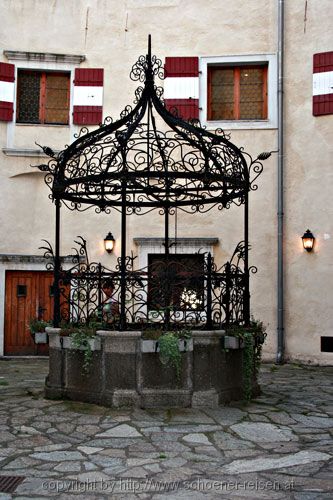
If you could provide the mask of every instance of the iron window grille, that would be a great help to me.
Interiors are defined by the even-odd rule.
[[[69,121],[70,87],[70,73],[19,70],[18,75],[17,106],[17,123],[40,124],[67,125]]]

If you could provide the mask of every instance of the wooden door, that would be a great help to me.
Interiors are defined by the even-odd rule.
[[[48,346],[41,344],[35,344],[29,330],[28,326],[30,319],[36,318],[48,321],[52,318],[53,304],[52,289],[53,277],[53,273],[49,272],[23,271],[6,271],[6,278],[5,305],[5,355],[17,355],[48,354]]]

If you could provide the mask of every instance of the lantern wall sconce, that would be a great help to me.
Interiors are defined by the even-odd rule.
[[[113,250],[115,241],[114,237],[110,231],[104,239],[104,243],[105,249],[107,253],[111,254]]]
[[[310,252],[313,250],[315,238],[311,231],[309,229],[303,234],[302,239],[302,241],[304,249],[308,252]]]

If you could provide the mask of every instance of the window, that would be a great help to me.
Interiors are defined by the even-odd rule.
[[[33,71],[19,70],[18,75],[17,114],[17,123],[24,123],[47,124],[60,124],[65,125],[69,123],[69,101],[70,73]]]
[[[199,310],[203,306],[204,284],[204,254],[170,254],[167,266],[165,255],[161,254],[148,254],[148,264],[149,268],[148,279],[148,306],[150,310],[157,310],[165,307],[166,300],[164,294],[169,293],[169,300],[167,300],[176,310],[189,309],[194,309]],[[168,283],[169,287],[165,287],[166,283]]]
[[[26,297],[27,295],[27,286],[25,285],[17,285],[17,297]]]
[[[207,106],[207,120],[263,120],[267,119],[267,71],[268,67],[266,63],[265,65],[237,66],[222,66],[208,65]]]
[[[249,55],[235,55],[199,57],[199,64],[200,79],[199,88],[199,117],[201,124],[212,130],[219,128],[230,130],[237,129],[273,129],[277,127],[278,108],[277,104],[278,84],[277,58],[276,54],[253,54]]]

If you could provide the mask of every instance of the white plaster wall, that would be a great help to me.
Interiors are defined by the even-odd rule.
[[[333,33],[331,27],[331,22],[333,15],[333,2],[308,1],[306,24],[304,20],[304,1],[286,2],[286,43],[285,88],[286,104],[285,139],[286,165],[285,169],[286,225],[285,241],[286,263],[286,355],[294,359],[323,363],[333,363],[333,353],[320,353],[320,336],[333,336],[333,313],[332,309],[333,289],[333,268],[332,264],[333,244],[333,209],[332,200],[333,178],[332,162],[333,158],[333,145],[332,141],[333,115],[312,117],[312,54],[333,50]],[[309,227],[316,238],[315,252],[308,254],[303,250],[299,237]]]
[[[277,2],[273,0],[252,0],[244,4],[244,0],[164,0],[56,0],[49,2],[42,0],[0,0],[0,8],[6,20],[2,28],[0,59],[6,61],[1,50],[15,50],[86,55],[86,60],[80,67],[105,67],[104,114],[117,118],[125,105],[132,103],[137,82],[130,82],[129,73],[138,56],[146,53],[148,32],[152,34],[153,52],[163,60],[167,56],[216,56],[274,54],[277,49]],[[332,362],[332,355],[319,352],[319,335],[332,335],[332,315],[329,302],[332,295],[332,238],[324,240],[324,234],[332,234],[332,209],[329,182],[332,188],[330,132],[332,128],[332,116],[312,118],[312,54],[333,48],[330,20],[333,2],[329,0],[308,0],[307,25],[304,34],[304,0],[286,1],[285,135],[286,171],[285,189],[286,203],[285,213],[286,341],[287,356],[322,363]],[[0,253],[36,254],[41,238],[53,240],[54,228],[54,210],[41,174],[30,174],[30,164],[39,164],[41,159],[10,157],[0,153],[0,216],[2,232]],[[264,172],[258,180],[259,190],[250,194],[250,239],[252,247],[250,263],[259,267],[251,282],[253,315],[267,323],[269,334],[264,354],[267,359],[274,359],[276,350],[276,215],[277,157],[273,156],[264,163]],[[91,257],[113,267],[120,252],[119,238],[111,256],[105,254],[102,240],[110,229],[117,239],[120,235],[120,216],[115,210],[109,216],[91,211],[79,214],[62,210],[62,254],[70,253],[73,240],[78,233],[87,238]],[[178,237],[219,237],[220,243],[213,253],[221,263],[232,254],[235,246],[242,237],[243,210],[234,207],[226,213],[215,211],[199,216],[178,215]],[[35,147],[35,141],[57,149],[71,141],[76,127],[8,126],[0,122],[0,147]],[[261,152],[277,149],[277,130],[233,130],[231,140],[254,156]],[[156,216],[129,217],[128,248],[137,251],[132,238],[148,236],[163,237],[162,217]],[[308,226],[317,237],[316,252],[308,255],[302,250],[300,237]]]

